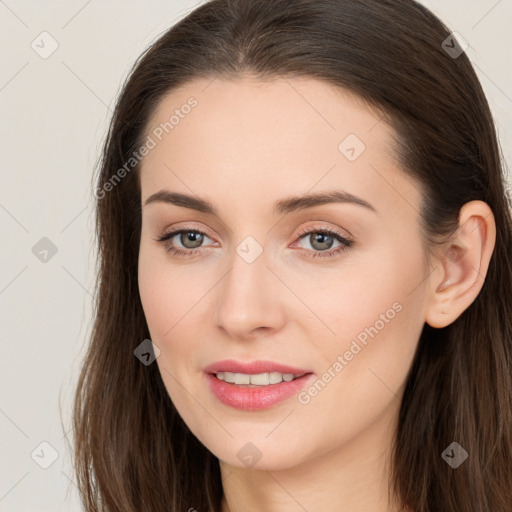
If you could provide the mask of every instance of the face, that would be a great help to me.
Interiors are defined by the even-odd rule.
[[[369,430],[379,419],[395,414],[425,319],[426,291],[423,284],[428,273],[419,224],[420,188],[400,170],[394,158],[392,129],[353,95],[311,78],[264,81],[247,76],[234,80],[196,80],[165,96],[149,122],[146,135],[155,143],[143,160],[141,171],[142,225],[138,277],[141,300],[153,343],[161,350],[156,361],[172,403],[192,432],[218,459],[239,467],[247,466],[245,455],[260,457],[258,468],[275,469],[295,466],[330,450],[346,446]],[[253,387],[224,382],[204,369],[228,358],[244,364],[262,360],[275,365],[257,367],[245,373],[260,374],[285,364],[307,374],[293,381]],[[172,128],[161,129],[177,109]],[[314,194],[325,200],[304,200]],[[280,381],[286,369],[273,375]],[[220,364],[226,371],[238,369]],[[208,203],[212,213],[198,199]]]

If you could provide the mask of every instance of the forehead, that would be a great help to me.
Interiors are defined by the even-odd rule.
[[[381,197],[380,201],[392,204],[403,192],[419,199],[415,185],[399,170],[394,151],[393,131],[383,118],[383,114],[369,109],[357,96],[345,90],[312,78],[278,78],[263,80],[247,76],[233,80],[200,78],[172,91],[162,99],[147,126],[146,133],[156,144],[143,159],[141,175],[141,190],[143,199],[163,187],[178,189],[184,193],[197,192],[203,196],[213,194],[221,201],[237,192],[248,200],[253,198],[261,203],[270,194],[280,197],[313,189],[341,188],[363,197]]]

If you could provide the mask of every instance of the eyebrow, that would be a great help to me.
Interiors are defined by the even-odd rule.
[[[378,214],[378,210],[368,202],[361,198],[345,191],[339,190],[332,190],[320,193],[286,198],[275,203],[273,210],[275,214],[284,214],[325,204],[334,203],[343,203],[354,204],[365,208]],[[218,216],[217,212],[211,203],[207,200],[163,189],[148,197],[145,201],[144,206],[154,203],[174,204],[174,205],[191,209],[204,213]]]

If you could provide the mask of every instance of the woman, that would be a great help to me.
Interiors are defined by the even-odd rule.
[[[512,423],[511,216],[503,162],[489,105],[462,45],[433,13],[411,0],[212,0],[194,10],[156,41],[138,60],[120,94],[104,149],[96,188],[98,241],[101,260],[94,328],[78,387],[74,413],[75,461],[80,490],[86,511],[296,511],[512,511]]]

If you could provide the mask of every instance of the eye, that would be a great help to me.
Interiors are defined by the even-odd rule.
[[[188,229],[184,229],[176,230],[161,236],[157,240],[165,245],[167,251],[172,254],[179,257],[188,257],[203,251],[200,248],[205,238],[209,238],[206,233],[203,232],[196,229]],[[184,248],[176,247],[177,242]],[[175,237],[177,241],[173,241]]]
[[[305,238],[313,249],[304,249],[306,257],[333,257],[351,248],[354,242],[348,239],[337,230],[323,227],[319,228],[312,228],[301,230],[298,234],[300,242]],[[200,230],[184,228],[161,235],[156,241],[164,244],[167,251],[177,257],[191,257],[205,251],[202,247],[205,238],[212,240],[207,234]],[[339,245],[333,249],[331,248],[336,241]]]
[[[305,239],[314,250],[306,250],[306,257],[333,257],[351,248],[353,244],[353,241],[348,239],[336,230],[328,228],[308,228],[310,229],[300,231],[299,234],[300,240]],[[336,240],[339,244],[336,248],[331,249]]]

